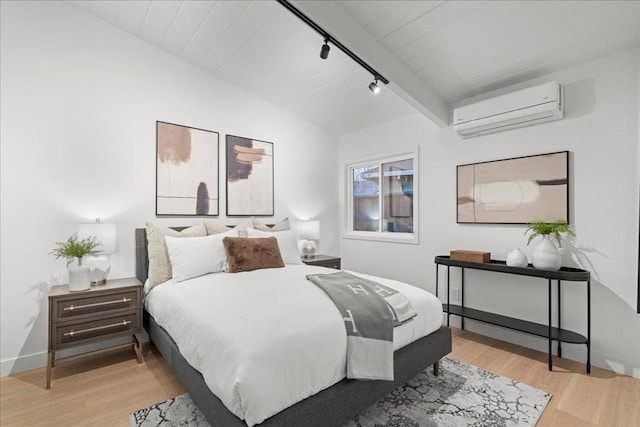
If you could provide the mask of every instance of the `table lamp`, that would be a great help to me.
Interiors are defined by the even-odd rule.
[[[298,230],[300,235],[300,238],[305,241],[302,248],[303,258],[308,259],[313,259],[316,251],[316,245],[315,241],[319,240],[320,236],[320,220],[305,220],[299,222]]]
[[[101,285],[106,283],[106,279],[109,273],[111,268],[109,255],[116,253],[116,225],[108,223],[101,223],[98,217],[95,223],[83,224],[79,224],[77,232],[79,238],[81,239],[94,236],[100,244],[99,249],[99,255],[93,256],[87,256],[83,258],[83,264],[91,269],[90,276],[92,285]]]

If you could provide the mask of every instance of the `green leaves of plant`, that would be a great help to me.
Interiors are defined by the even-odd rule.
[[[524,234],[531,233],[528,238],[527,245],[536,237],[552,234],[560,245],[561,234],[564,233],[574,235],[568,224],[566,219],[558,219],[551,223],[547,223],[538,219],[534,219],[529,224]]]
[[[54,249],[49,253],[55,256],[56,259],[63,258],[81,258],[87,255],[95,255],[101,252],[97,249],[101,244],[94,235],[80,240],[74,233],[70,238],[63,242],[56,242]]]

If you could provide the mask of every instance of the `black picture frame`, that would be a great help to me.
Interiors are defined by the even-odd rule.
[[[219,193],[220,189],[219,178],[219,163],[220,153],[218,132],[162,121],[156,121],[156,193],[155,204],[157,217],[215,217],[219,215]]]
[[[274,144],[271,142],[239,136],[226,134],[226,167],[225,178],[226,200],[226,216],[231,217],[269,217],[274,215]]]
[[[460,224],[526,224],[535,219],[551,222],[561,218],[570,221],[569,190],[570,186],[569,151],[556,152],[532,155],[460,165],[456,166],[456,222]]]

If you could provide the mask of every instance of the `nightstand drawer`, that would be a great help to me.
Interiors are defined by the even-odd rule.
[[[130,289],[132,290],[109,294],[92,295],[82,298],[66,299],[62,300],[58,299],[55,303],[55,313],[53,321],[57,323],[60,321],[86,317],[87,315],[106,314],[112,312],[137,309],[140,305],[137,289]]]
[[[139,317],[137,312],[103,318],[98,320],[88,321],[60,326],[53,326],[52,336],[55,340],[54,348],[59,349],[69,346],[74,346],[95,341],[117,336],[132,334],[138,331],[140,327],[139,322]]]

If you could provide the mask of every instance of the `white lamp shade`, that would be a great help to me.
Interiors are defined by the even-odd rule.
[[[101,244],[98,249],[102,255],[114,254],[116,251],[116,225],[114,224],[95,222],[97,223],[83,224],[79,224],[77,234],[79,239],[83,239],[91,236],[95,236],[97,240]]]
[[[310,240],[320,240],[320,221],[316,220],[306,220],[304,221],[300,221],[298,227],[299,234],[301,239]]]

